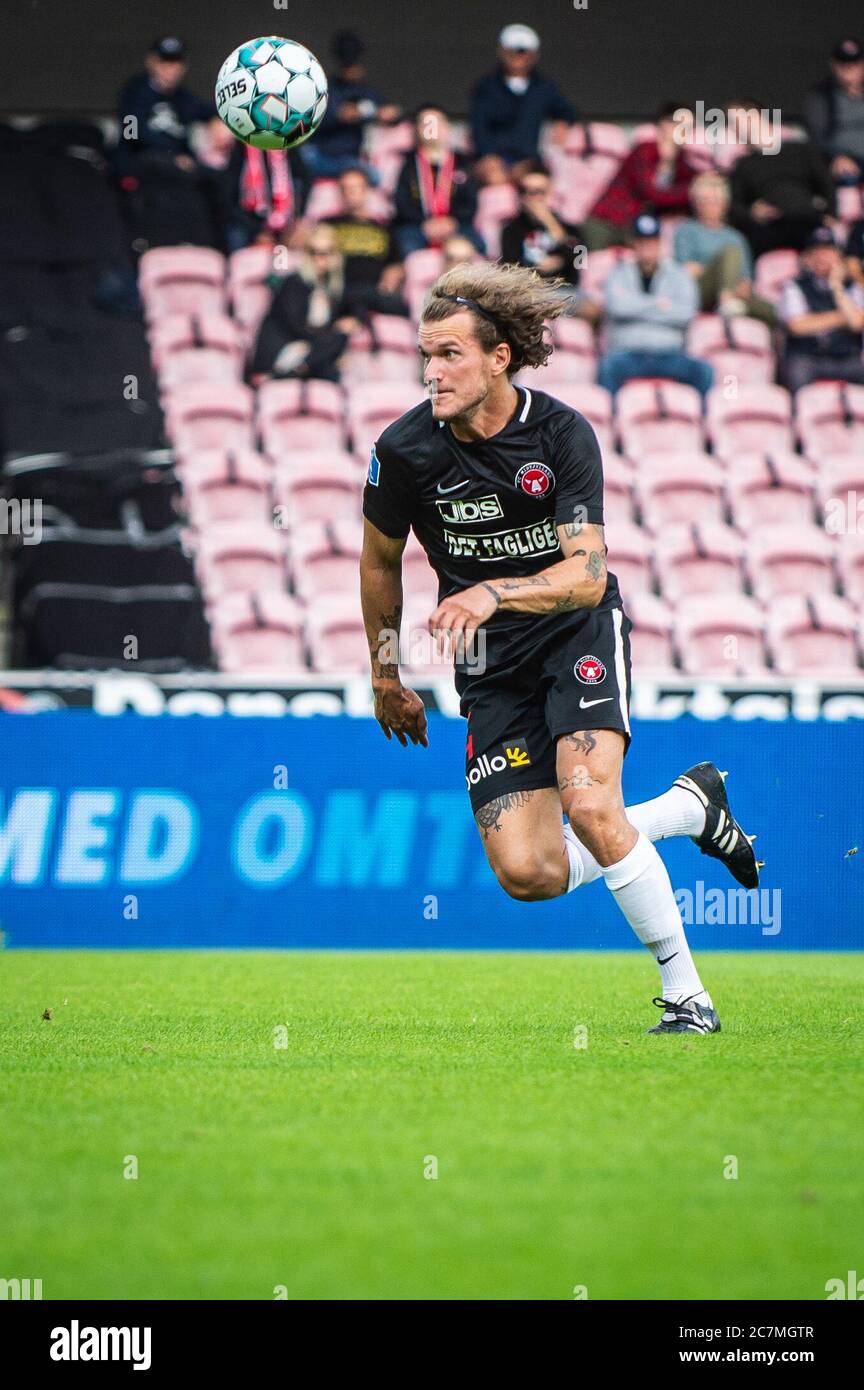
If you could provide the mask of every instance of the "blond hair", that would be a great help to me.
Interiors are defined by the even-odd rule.
[[[484,351],[491,352],[498,343],[505,342],[510,347],[511,361],[507,369],[508,376],[525,367],[544,366],[554,348],[545,329],[545,322],[564,313],[568,305],[560,290],[569,287],[562,278],[548,279],[529,268],[514,264],[465,263],[455,266],[442,274],[432,287],[421,311],[421,323],[439,322],[466,308],[473,312],[476,337]],[[454,302],[455,297],[470,301],[466,305]]]

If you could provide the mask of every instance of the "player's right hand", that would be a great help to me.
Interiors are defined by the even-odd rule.
[[[407,739],[428,748],[427,723],[423,702],[414,691],[402,685],[400,681],[373,683],[374,715],[389,741],[394,733],[402,746],[407,746]]]

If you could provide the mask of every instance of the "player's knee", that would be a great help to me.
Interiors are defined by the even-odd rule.
[[[508,895],[520,901],[533,901],[558,896],[562,890],[560,869],[548,863],[538,856],[526,855],[496,867],[496,875],[500,884]]]
[[[561,796],[564,809],[574,833],[579,839],[586,843],[597,833],[613,829],[618,822],[624,819],[624,810],[618,797],[611,794],[609,790],[599,786],[593,788],[574,791],[569,797]]]

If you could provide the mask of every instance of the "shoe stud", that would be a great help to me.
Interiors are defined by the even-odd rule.
[[[729,774],[728,770],[722,771],[718,769],[720,776],[724,783]]]
[[[757,837],[757,833],[752,835],[745,835],[746,840],[747,838],[748,843],[752,844]]]
[[[757,860],[756,865],[757,869],[762,869],[765,865],[765,861],[761,861]]]

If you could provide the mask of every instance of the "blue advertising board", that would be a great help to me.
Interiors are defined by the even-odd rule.
[[[428,750],[386,741],[374,720],[344,716],[300,718],[104,717],[88,712],[61,711],[31,715],[0,715],[0,924],[7,947],[50,947],[623,948],[638,946],[601,880],[551,902],[520,903],[503,893],[486,863],[464,786],[464,722],[432,713]],[[757,831],[765,866],[759,893],[744,895],[717,862],[703,857],[687,838],[660,844],[694,949],[860,949],[864,944],[864,728],[860,722],[695,720],[689,716],[669,722],[638,722],[625,766],[625,797],[630,804],[658,794],[689,764],[707,758],[730,770],[729,792],[746,830]]]

